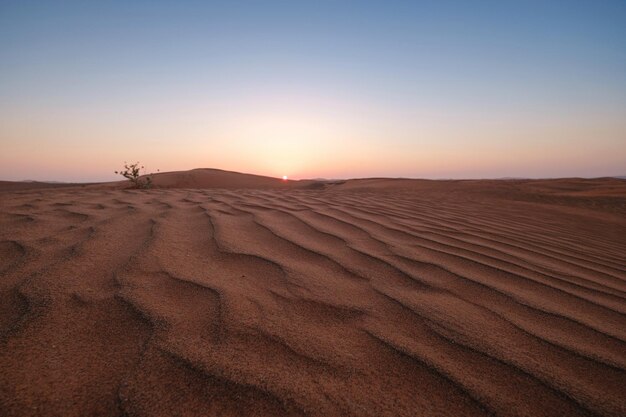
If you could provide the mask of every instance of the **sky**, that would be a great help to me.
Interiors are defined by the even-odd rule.
[[[0,180],[106,181],[116,179],[114,172],[126,162],[140,161],[148,171],[171,171],[206,167],[294,178],[413,177],[417,178],[586,177],[626,175],[626,1],[527,1],[324,1],[58,1],[0,0]]]

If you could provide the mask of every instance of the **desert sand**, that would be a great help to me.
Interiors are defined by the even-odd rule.
[[[152,190],[128,190],[125,183],[40,188],[33,184],[1,183],[0,190],[0,416],[626,416],[626,180],[610,179],[436,181],[392,179],[333,181],[291,181],[211,170],[157,174]]]

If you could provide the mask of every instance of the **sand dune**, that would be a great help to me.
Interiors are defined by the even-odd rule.
[[[626,181],[611,179],[583,180],[439,181],[374,179],[327,182],[291,182],[214,170],[198,170],[156,175],[154,190],[126,190],[115,184],[84,187],[11,191],[0,193],[0,415],[5,416],[483,416],[625,416],[626,407]]]
[[[152,175],[153,183],[155,187],[160,188],[227,188],[244,189],[275,188],[290,188],[297,184],[302,183],[295,181],[283,181],[282,179],[264,176],[213,169],[196,169],[188,171],[181,171],[158,173]]]

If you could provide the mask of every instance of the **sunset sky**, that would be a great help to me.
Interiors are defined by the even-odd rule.
[[[37,2],[0,0],[0,180],[104,181],[117,178],[113,172],[126,161],[140,160],[148,169],[166,171],[208,167],[292,178],[339,178],[378,176],[440,178],[544,177],[626,175],[626,1],[364,1],[198,2],[120,1]]]

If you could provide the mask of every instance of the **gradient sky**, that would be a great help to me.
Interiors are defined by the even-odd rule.
[[[353,1],[210,2],[108,1],[0,1],[0,180],[111,180],[124,161],[142,161],[148,169],[165,171],[209,167],[293,178],[391,176],[442,178],[544,177],[626,175],[626,1]]]

